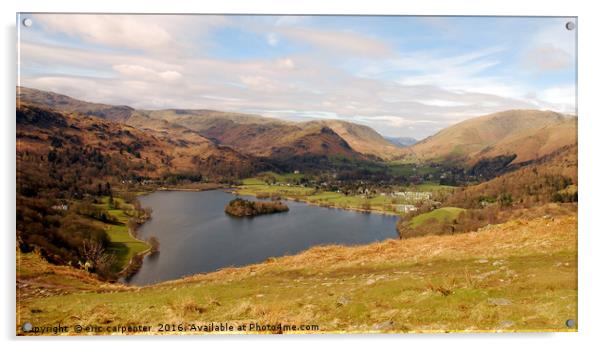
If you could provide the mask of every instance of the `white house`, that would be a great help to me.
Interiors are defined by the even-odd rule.
[[[396,205],[394,205],[396,211],[399,212],[407,213],[409,212],[416,211],[417,209],[414,205],[400,204]]]

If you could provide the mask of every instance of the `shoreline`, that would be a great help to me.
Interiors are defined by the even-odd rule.
[[[135,240],[139,241],[149,246],[148,249],[145,250],[136,254],[130,259],[125,267],[117,273],[118,278],[119,277],[118,281],[125,284],[129,284],[120,280],[122,279],[126,279],[135,275],[139,270],[142,266],[143,261],[146,256],[150,254],[152,250],[152,246],[149,245],[148,242],[140,239],[132,234],[132,230],[128,228],[128,232],[129,236]],[[140,264],[139,268],[134,271],[128,271],[132,266],[139,257],[140,259]],[[145,223],[152,217],[150,217],[140,224],[141,225]]]
[[[399,217],[399,215],[395,213],[385,211],[377,210],[365,210],[365,209],[349,207],[345,208],[337,206],[325,206],[318,204],[314,202],[311,202],[305,199],[297,198],[293,197],[281,196],[282,199],[295,202],[302,202],[309,205],[325,208],[336,209],[356,212],[368,214],[377,214],[391,216],[395,216]],[[245,194],[241,194],[236,190],[239,188],[228,188],[223,190],[232,194],[244,196],[245,195],[257,197],[256,193]]]
[[[132,191],[129,193],[135,193],[137,197],[151,194],[155,192],[166,191],[171,191],[194,192],[199,192],[203,191],[223,189],[228,187],[221,184],[213,183],[203,183],[208,186],[202,187],[193,188],[179,187],[169,187],[163,186],[159,187],[155,187],[151,189],[139,191]]]
[[[206,187],[193,188],[175,187],[161,187],[157,188],[152,192],[157,191],[173,191],[198,192],[205,191],[222,189],[227,188],[223,185],[219,184],[213,184],[207,183],[210,184]]]
[[[151,246],[146,250],[138,253],[131,258],[126,266],[117,274],[119,278],[117,282],[128,285],[130,284],[126,279],[134,276],[142,268],[143,260],[151,253]],[[171,191],[178,192],[200,192],[214,190],[219,190],[233,195],[257,197],[257,194],[241,194],[236,191],[240,188],[232,187],[226,187],[217,183],[215,187],[195,188],[175,188],[163,187],[141,193],[136,196],[148,195],[157,192],[167,192]],[[300,202],[309,205],[323,208],[349,211],[367,214],[376,214],[388,216],[395,216],[399,217],[399,215],[394,213],[376,210],[368,210],[357,208],[346,208],[334,206],[325,206],[303,199],[283,196],[282,199],[293,202]],[[140,258],[140,267],[134,272],[128,275],[127,270],[130,268],[137,258]],[[131,230],[128,228],[128,233],[132,238],[137,240],[146,244],[147,242],[133,235]],[[151,216],[143,223],[140,226],[153,217],[151,213]],[[397,239],[401,239],[400,235]]]
[[[233,187],[227,187],[220,185],[215,187],[201,188],[172,188],[162,187],[146,192],[141,193],[137,196],[147,195],[161,191],[166,192],[170,191],[191,192],[200,192],[214,190],[220,190],[235,195],[246,196],[244,195],[257,197],[257,193],[242,194],[237,191],[241,188]],[[305,199],[285,196],[280,196],[284,200],[295,202],[302,202],[309,205],[325,208],[336,209],[369,214],[376,214],[399,217],[399,214],[391,212],[379,210],[367,210],[359,208],[351,207],[328,206],[324,206],[314,202],[309,201]]]
[[[144,244],[149,247],[145,250],[140,252],[131,257],[126,266],[117,273],[118,278],[117,282],[125,283],[120,280],[126,279],[135,275],[142,266],[143,260],[152,250],[152,246],[148,242],[141,239],[133,234],[133,230],[128,226],[128,234],[131,238]],[[134,271],[130,271],[130,269],[136,262],[137,259],[140,259],[140,266],[136,269]],[[137,230],[138,226],[140,226],[148,221],[152,216],[152,214],[147,218],[135,228]]]
[[[120,270],[117,274],[118,278],[116,282],[127,285],[131,284],[125,280],[134,276],[135,276],[142,267],[144,258],[151,254],[152,248],[150,245],[149,248],[132,256],[125,267]],[[152,193],[164,191],[199,192],[213,190],[225,189],[223,185],[211,183],[208,183],[209,187],[191,188],[181,188],[165,187],[155,188],[151,190],[140,192],[135,196],[138,197],[152,194]],[[143,240],[132,234],[132,230],[128,228],[128,233],[131,238],[148,245],[147,241]],[[127,272],[137,260],[135,259],[140,259],[140,266],[134,271]],[[138,226],[141,226],[152,218],[152,212],[149,217]]]
[[[213,184],[216,185],[204,188],[189,188],[167,187],[162,187],[138,194],[138,196],[147,195],[151,194],[155,192],[163,191],[198,192],[213,190],[221,190],[231,194],[245,196],[243,195],[257,197],[257,193],[241,194],[238,192],[241,188],[233,187],[229,187],[219,184]],[[328,206],[324,206],[314,202],[299,198],[287,196],[279,196],[284,200],[296,202],[302,202],[309,205],[325,208],[337,209],[369,214],[376,214],[399,217],[400,215],[397,213],[379,210],[368,210],[359,208],[351,207]]]

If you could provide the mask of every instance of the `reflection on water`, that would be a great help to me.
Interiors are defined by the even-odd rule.
[[[246,218],[232,217],[224,213],[224,206],[235,197],[228,193],[218,190],[201,192],[157,192],[140,198],[143,207],[153,208],[152,219],[140,227],[139,236],[143,239],[153,235],[160,239],[160,253],[145,257],[141,270],[128,281],[132,283],[142,285],[179,278],[186,275],[214,271],[223,267],[244,265],[261,262],[270,257],[294,254],[313,246],[327,244],[363,244],[390,238],[396,239],[395,224],[397,217],[318,207],[297,202],[287,201],[290,211],[282,213]]]

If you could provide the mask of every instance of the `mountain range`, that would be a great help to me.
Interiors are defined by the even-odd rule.
[[[513,157],[510,163],[515,164],[526,163],[546,156],[563,147],[577,143],[577,117],[562,114],[550,111],[530,110],[509,110],[466,120],[451,126],[407,148],[411,154],[407,158],[413,158],[418,161],[427,161],[461,163],[468,165],[473,165],[482,160],[505,156]]]
[[[225,145],[243,153],[258,157],[289,158],[295,156],[328,156],[339,155],[361,159],[389,159],[402,155],[402,151],[369,127],[342,121],[329,120],[297,123],[254,115],[207,110],[163,109],[165,110],[139,110],[128,107],[85,102],[66,96],[50,92],[20,87],[16,98],[23,103],[70,113],[79,113],[129,125],[138,128],[158,132],[167,135],[175,131],[179,134],[192,132],[208,139],[217,144]]]
[[[367,126],[339,120],[326,120],[303,122],[294,122],[248,114],[208,110],[173,109],[153,110],[135,109],[131,107],[85,102],[60,94],[18,86],[17,102],[30,108],[44,108],[65,114],[76,124],[78,116],[102,119],[109,128],[130,127],[142,131],[161,144],[158,148],[170,149],[165,154],[176,167],[193,170],[210,160],[216,163],[232,163],[247,169],[259,168],[265,164],[265,160],[284,161],[294,159],[344,157],[367,161],[442,162],[469,168],[489,159],[504,158],[504,165],[519,165],[543,158],[561,148],[577,143],[577,117],[549,111],[531,110],[511,110],[469,119],[446,128],[416,143],[413,138],[386,138]],[[159,161],[158,156],[149,156],[150,163]],[[197,165],[190,165],[193,158]]]

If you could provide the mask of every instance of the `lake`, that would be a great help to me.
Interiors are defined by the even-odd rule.
[[[224,206],[236,196],[224,191],[214,190],[201,192],[162,191],[139,197],[142,207],[152,207],[152,218],[141,226],[138,232],[141,239],[155,235],[160,243],[160,251],[157,255],[145,257],[143,265],[139,272],[127,281],[132,284],[145,285],[195,274],[214,271],[228,266],[240,266],[262,262],[268,258],[294,254],[316,245],[335,244],[350,245],[365,244],[381,240],[398,238],[395,228],[397,217],[378,214],[370,214],[338,209],[325,208],[292,201],[285,201],[291,211],[248,218],[231,217],[224,212]]]

